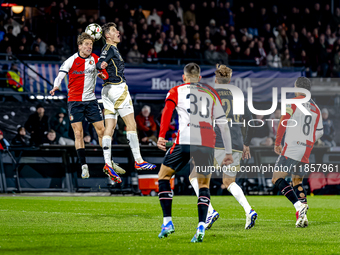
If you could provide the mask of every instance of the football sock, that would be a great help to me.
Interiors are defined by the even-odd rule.
[[[172,217],[164,217],[163,220],[163,224],[165,227],[168,223],[168,222],[172,221]]]
[[[138,163],[142,163],[143,161],[142,157],[141,157],[139,144],[138,137],[136,131],[127,131],[127,139],[133,155],[136,162]]]
[[[79,149],[77,149],[77,154],[80,161],[81,166],[82,165],[85,165],[86,163],[85,149],[83,148]]]
[[[205,223],[207,216],[210,200],[210,192],[208,188],[200,188],[199,191],[198,204],[197,202],[198,208],[199,223],[200,222]]]
[[[251,207],[248,202],[242,190],[239,185],[234,182],[229,185],[228,190],[235,198],[244,209],[245,213],[248,214],[250,213],[251,209]]]
[[[167,217],[171,217],[172,198],[173,197],[170,185],[170,181],[168,180],[158,180],[159,188],[159,192],[158,194],[160,202],[163,212],[163,218],[164,216],[163,222],[165,222]]]
[[[296,194],[295,193],[292,188],[286,180],[282,178],[280,178],[276,181],[275,185],[283,195],[287,197],[292,203],[295,207],[295,203],[299,202],[298,201],[298,198]],[[299,207],[299,204],[296,205]]]
[[[303,184],[299,184],[293,187],[294,191],[298,198],[301,203],[307,204],[307,194],[305,190],[302,185]]]
[[[102,144],[103,152],[105,163],[112,167],[111,147],[112,139],[110,136],[104,136],[102,139]]]
[[[190,178],[190,182],[194,190],[197,197],[199,196],[199,191],[198,182],[196,177],[195,177],[191,179]],[[215,208],[213,208],[211,203],[209,203],[208,214],[208,215],[213,213],[214,209]]]

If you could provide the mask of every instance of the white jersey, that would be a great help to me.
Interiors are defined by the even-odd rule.
[[[190,145],[199,145],[214,148],[216,138],[213,126],[213,119],[225,118],[225,113],[222,107],[218,96],[212,92],[212,88],[210,88],[196,84],[184,84],[175,87],[170,90],[167,95],[166,100],[170,100],[175,103],[179,118],[179,130],[175,144]]]
[[[305,115],[295,104],[287,105],[287,111],[291,116],[287,123],[283,123],[286,127],[285,144],[282,151],[282,155],[290,158],[300,162],[309,163],[309,157],[317,138],[316,137],[316,132],[321,131],[322,133],[323,127],[322,120],[320,110],[313,100],[311,100],[303,105],[308,111],[312,115]],[[296,99],[303,98],[303,96],[299,96],[301,97],[296,97]],[[295,127],[289,127],[296,125]]]
[[[68,101],[90,101],[96,99],[95,94],[95,90],[97,75],[98,72],[96,68],[96,64],[99,58],[96,54],[92,53],[89,57],[85,58],[80,57],[79,53],[75,53],[64,62],[60,68],[59,72],[64,72],[69,75],[68,94]]]

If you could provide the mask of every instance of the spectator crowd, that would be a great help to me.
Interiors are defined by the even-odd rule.
[[[193,60],[200,64],[215,65],[216,63],[238,65],[268,66],[274,68],[297,66],[305,66],[308,75],[326,77],[340,77],[340,8],[336,7],[333,15],[330,9],[330,5],[313,1],[310,6],[302,8],[293,7],[288,11],[282,11],[275,5],[268,3],[263,6],[257,6],[255,2],[250,1],[244,5],[232,6],[230,2],[220,1],[207,1],[190,4],[178,1],[169,3],[166,9],[143,10],[143,6],[129,6],[129,2],[107,1],[103,7],[91,17],[81,13],[77,16],[74,8],[68,0],[58,1],[53,1],[47,8],[40,8],[44,14],[38,17],[34,26],[27,22],[20,24],[11,17],[3,20],[0,26],[2,37],[0,44],[1,53],[14,54],[25,58],[37,60],[59,60],[68,57],[76,49],[75,40],[76,36],[86,29],[87,24],[96,23],[102,25],[107,22],[115,22],[121,35],[121,42],[118,47],[126,62],[133,64],[149,63],[158,64],[184,64]],[[29,27],[36,27],[31,32]],[[96,47],[99,52],[101,45]]]

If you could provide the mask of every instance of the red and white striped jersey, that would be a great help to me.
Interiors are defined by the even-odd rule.
[[[99,58],[96,54],[92,53],[89,57],[85,58],[80,57],[79,53],[75,53],[75,54],[68,58],[61,66],[59,71],[67,73],[69,75],[68,94],[68,101],[90,101],[96,99],[94,91],[95,91],[96,81],[98,72],[96,68],[96,64]]]
[[[213,93],[211,89],[198,84],[182,84],[171,89],[167,94],[166,101],[170,100],[174,102],[179,118],[179,130],[175,144],[199,145],[214,148],[216,137],[213,126],[213,119],[225,118],[225,113],[222,108],[220,100],[217,94]]]
[[[283,124],[287,126],[286,128],[285,143],[281,155],[285,156],[300,162],[309,163],[309,157],[314,145],[314,144],[319,137],[316,137],[316,132],[321,131],[318,133],[322,132],[323,128],[322,119],[320,110],[313,100],[311,100],[306,103],[302,104],[308,111],[312,115],[305,115],[295,104],[287,105],[287,113],[291,116],[289,120]],[[303,98],[305,96],[300,96],[295,99]],[[295,128],[293,126],[296,124]]]

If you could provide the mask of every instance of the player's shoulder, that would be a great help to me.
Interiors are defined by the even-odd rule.
[[[94,53],[91,53],[91,57],[95,59],[96,60],[100,59],[99,58],[99,56]]]
[[[65,60],[65,62],[72,62],[79,57],[79,53],[77,53],[79,52],[75,53]]]

